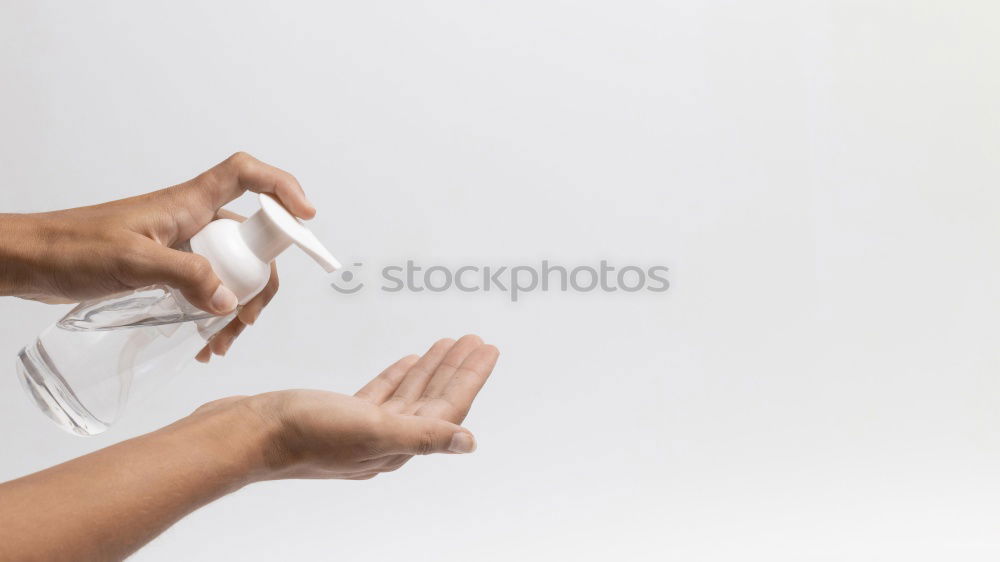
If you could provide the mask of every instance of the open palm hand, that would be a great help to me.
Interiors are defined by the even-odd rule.
[[[499,352],[494,346],[485,344],[477,335],[466,335],[457,341],[446,339],[439,340],[422,356],[411,355],[397,361],[373,379],[353,396],[318,390],[286,390],[249,397],[233,397],[206,404],[195,415],[223,408],[248,407],[255,419],[266,421],[268,439],[264,447],[262,479],[309,478],[369,479],[381,473],[397,470],[414,456],[435,453],[470,453],[476,449],[475,439],[469,431],[459,425],[467,415],[475,398],[494,368]]]

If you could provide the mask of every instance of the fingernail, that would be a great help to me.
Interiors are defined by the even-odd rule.
[[[211,302],[210,303],[213,309],[219,312],[230,312],[237,306],[238,300],[235,294],[223,285],[221,283],[211,298]]]
[[[462,454],[467,453],[472,453],[476,448],[476,443],[474,438],[471,434],[463,432],[456,432],[453,435],[448,448],[449,452]]]

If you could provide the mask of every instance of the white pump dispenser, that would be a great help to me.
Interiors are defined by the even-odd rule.
[[[342,266],[319,241],[314,234],[272,197],[266,194],[259,194],[261,209],[242,223],[229,219],[218,219],[207,225],[189,241],[191,250],[207,259],[224,285],[236,294],[240,305],[245,304],[263,289],[270,276],[270,262],[294,243],[329,273]]]
[[[156,285],[135,291],[81,303],[18,354],[17,368],[22,384],[42,411],[62,428],[78,435],[93,435],[105,431],[120,415],[129,397],[145,388],[146,393],[182,369],[209,340],[235,317],[236,311],[223,316],[214,316],[193,306],[175,289],[162,285]],[[270,277],[270,261],[294,243],[330,273],[341,265],[309,230],[272,197],[263,194],[258,197],[262,208],[243,223],[229,219],[218,219],[208,224],[189,241],[188,249],[205,257],[222,283],[237,296],[240,305],[246,304],[265,287]]]

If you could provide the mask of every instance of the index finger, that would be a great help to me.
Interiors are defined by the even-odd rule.
[[[273,195],[294,215],[303,219],[309,219],[316,215],[316,210],[306,197],[301,186],[294,176],[280,169],[262,162],[244,152],[237,152],[194,180],[184,185],[185,191],[203,198],[205,203],[205,209],[199,209],[196,213],[205,215],[204,222],[210,221],[221,207],[248,191]]]

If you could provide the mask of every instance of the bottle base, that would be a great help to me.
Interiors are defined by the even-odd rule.
[[[23,387],[43,413],[61,428],[75,435],[88,436],[99,434],[108,429],[109,425],[96,417],[81,403],[52,363],[40,341],[26,347],[19,352],[17,362],[18,377]]]

